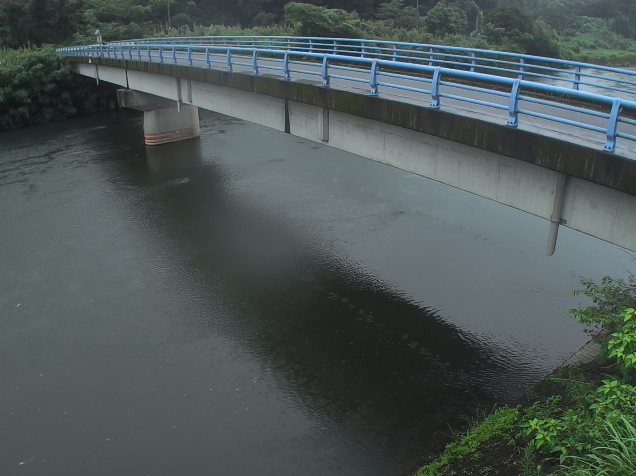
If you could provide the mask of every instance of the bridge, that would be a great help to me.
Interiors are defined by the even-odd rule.
[[[563,225],[636,252],[636,72],[562,60],[484,50],[370,40],[284,37],[182,37],[145,39],[60,49],[79,74],[124,87],[117,94],[121,106],[144,111],[145,144],[155,145],[199,136],[198,107],[204,108],[309,139],[436,180],[549,220],[547,255],[554,254],[559,227]]]

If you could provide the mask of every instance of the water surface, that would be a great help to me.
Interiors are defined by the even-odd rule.
[[[620,276],[634,269],[634,255],[586,236],[562,228],[556,256],[544,257],[547,222],[418,176],[290,136],[214,114],[202,114],[202,139],[156,148],[143,147],[140,117],[123,112],[0,134],[0,423],[0,474],[61,476],[108,475],[401,475],[413,469],[456,424],[459,416],[483,407],[511,402],[586,341],[582,328],[567,317],[567,310],[578,302],[568,295],[582,277]]]

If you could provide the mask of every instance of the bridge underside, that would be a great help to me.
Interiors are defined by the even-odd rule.
[[[452,186],[527,212],[550,221],[547,254],[553,253],[560,224],[636,252],[636,162],[599,151],[532,133],[414,105],[321,87],[318,83],[285,81],[277,78],[194,68],[183,66],[119,60],[101,60],[88,64],[88,59],[74,58],[79,74],[172,101],[175,109],[200,107],[289,133],[378,161]]]

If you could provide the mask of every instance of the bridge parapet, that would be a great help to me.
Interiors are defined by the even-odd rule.
[[[453,46],[364,39],[312,37],[258,36],[199,36],[195,37],[165,37],[137,39],[108,43],[112,45],[146,45],[223,46],[296,51],[360,57],[436,66],[535,81],[578,90],[585,90],[623,98],[628,100],[636,98],[636,71],[546,57],[515,53]]]

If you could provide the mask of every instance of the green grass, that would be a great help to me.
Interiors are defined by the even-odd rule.
[[[608,66],[632,66],[636,65],[636,51],[629,51],[609,49],[597,49],[595,50],[584,50],[573,55],[573,59],[577,61]]]
[[[509,474],[501,471],[510,462],[506,462],[505,458],[498,461],[492,455],[501,454],[501,447],[516,447],[515,434],[517,433],[520,414],[518,408],[501,408],[489,415],[479,424],[472,428],[457,441],[449,444],[438,459],[422,468],[418,471],[417,476],[449,476],[467,474],[464,470],[472,468],[477,472],[473,474],[487,474],[491,476],[499,474]],[[485,458],[495,464],[480,464]]]

